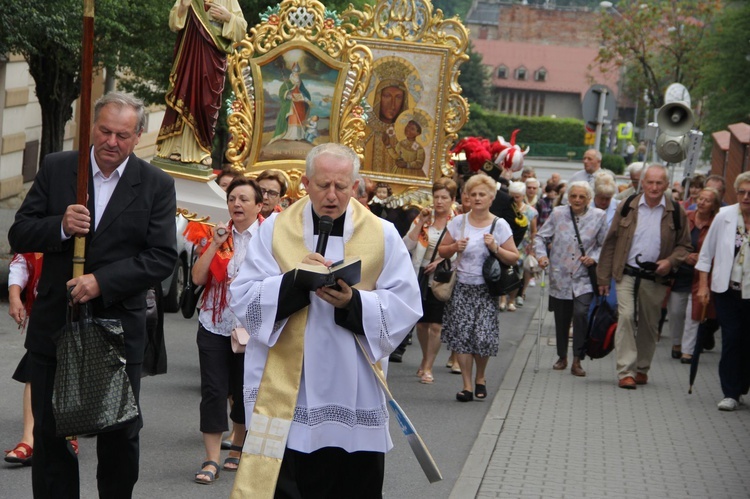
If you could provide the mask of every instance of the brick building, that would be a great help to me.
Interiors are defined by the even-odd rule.
[[[588,88],[595,83],[604,84],[617,93],[619,75],[612,73],[602,74],[592,66],[600,48],[596,33],[599,13],[583,7],[559,7],[544,5],[527,5],[495,0],[475,0],[465,20],[475,51],[481,55],[492,76],[491,85],[496,110],[503,113],[528,116],[549,116],[581,118],[581,102]]]

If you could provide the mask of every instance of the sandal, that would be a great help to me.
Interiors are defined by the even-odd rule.
[[[463,391],[457,393],[456,395],[456,399],[461,402],[468,402],[473,401],[473,393],[469,390],[461,390]]]
[[[416,376],[418,377],[422,377],[425,373],[421,368],[416,371]]]
[[[17,444],[15,448],[11,450],[5,450],[6,454],[5,459],[6,462],[20,464],[25,466],[29,466],[32,464],[33,448],[25,443],[22,442]],[[15,456],[8,455],[12,452]]]
[[[423,384],[431,384],[434,382],[434,378],[432,373],[428,371],[426,373],[425,371],[421,377],[420,382]]]
[[[487,396],[486,384],[481,384],[477,383],[476,382],[474,395],[475,395],[477,399],[485,399]]]
[[[205,461],[201,467],[202,469],[195,473],[195,482],[201,484],[209,485],[214,483],[218,479],[220,467],[215,461]],[[215,473],[207,470],[203,470],[208,466],[211,466],[215,468],[216,472]],[[204,478],[198,478],[200,474],[209,477],[208,479]]]
[[[454,374],[461,374],[461,369],[457,362],[456,361],[453,365],[453,366],[451,369],[451,373]]]
[[[223,465],[223,470],[229,472],[234,472],[238,471],[242,449],[241,446],[232,445],[230,448],[230,452],[239,452],[240,456],[236,457],[228,457],[224,460]],[[226,466],[229,464],[235,466]]]

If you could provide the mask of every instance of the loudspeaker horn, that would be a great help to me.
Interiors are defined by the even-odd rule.
[[[674,136],[686,134],[692,128],[694,121],[694,116],[692,110],[684,102],[673,102],[664,105],[659,111],[657,115],[657,122],[661,132]]]

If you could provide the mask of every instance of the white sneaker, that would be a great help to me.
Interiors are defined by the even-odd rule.
[[[535,287],[536,285],[536,280],[533,278],[532,277],[529,281],[528,285],[531,287]]]
[[[515,303],[517,307],[523,307],[524,305],[524,299],[522,296],[518,295],[516,298]]]
[[[738,401],[732,398],[727,397],[722,400],[718,403],[718,409],[722,411],[735,411],[738,407]]]

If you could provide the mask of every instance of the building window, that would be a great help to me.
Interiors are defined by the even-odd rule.
[[[537,70],[535,74],[535,81],[543,82],[546,81],[547,73],[546,69],[541,69]]]
[[[516,79],[519,80],[526,80],[527,78],[527,72],[526,68],[522,67],[516,70]]]
[[[507,72],[508,70],[506,66],[502,65],[497,69],[497,78],[503,79],[507,79]]]

